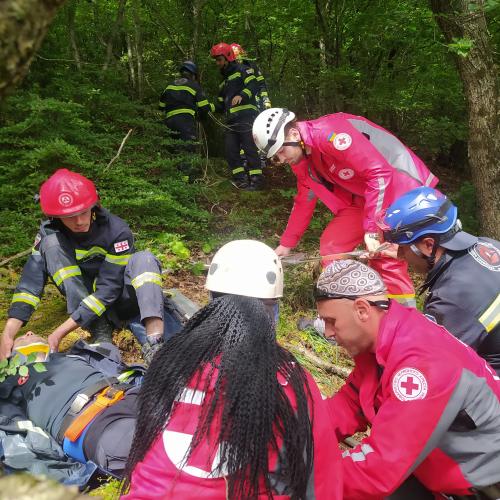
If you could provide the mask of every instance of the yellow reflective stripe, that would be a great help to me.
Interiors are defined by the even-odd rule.
[[[147,283],[152,283],[161,286],[162,284],[161,279],[161,275],[157,273],[151,272],[145,272],[135,277],[131,282],[132,286],[136,289]]]
[[[188,114],[193,116],[195,115],[195,111],[191,109],[186,108],[182,108],[176,110],[170,111],[166,113],[166,118],[181,114]]]
[[[205,100],[199,101],[197,102],[197,106],[200,107],[206,106],[210,104],[209,103],[207,99],[203,99]]]
[[[33,247],[31,253],[31,255],[40,255],[40,252],[35,249],[35,247]]]
[[[160,101],[159,103],[159,107],[161,108],[165,108],[166,107],[166,103]]]
[[[262,174],[262,169],[256,169],[252,170],[249,170],[249,175],[257,175]]]
[[[254,79],[255,79],[257,78],[253,75],[251,75],[246,78],[245,77],[244,84],[246,84]]]
[[[262,75],[258,76],[256,78],[257,81],[262,81],[264,80],[264,76]]]
[[[100,316],[105,312],[106,308],[99,299],[97,299],[94,295],[90,295],[85,298],[84,298],[82,302],[92,311],[98,316]]]
[[[230,108],[230,113],[234,113],[240,111],[248,109],[251,109],[257,111],[257,107],[253,105],[249,104],[245,104],[247,105],[243,105]]]
[[[135,373],[135,369],[131,369],[131,370],[126,371],[119,375],[117,378],[120,382],[122,382],[126,381],[129,377]]]
[[[180,86],[174,85],[170,85],[168,86],[167,86],[166,90],[179,91],[186,91],[192,94],[193,96],[196,95],[196,91],[193,89],[187,86],[183,86],[179,85]]]
[[[228,81],[241,77],[241,73],[239,72],[235,72],[237,73],[234,73],[227,77],[227,79]]]
[[[63,281],[69,278],[76,276],[81,276],[81,269],[77,266],[70,266],[59,269],[57,272],[56,271],[52,277],[56,285],[60,285]]]
[[[243,167],[238,167],[234,169],[233,168],[232,173],[233,175],[244,172],[245,171]]]
[[[15,293],[13,296],[12,303],[19,302],[27,303],[28,304],[32,306],[36,309],[40,303],[40,298],[34,295],[24,292],[18,292],[20,293]]]
[[[415,297],[415,293],[410,293],[412,294],[388,294],[386,295],[390,298],[397,299],[414,299]]]
[[[268,97],[268,92],[266,91],[261,91],[260,95],[263,96]]]
[[[94,246],[87,250],[81,249],[75,249],[75,255],[77,260],[81,260],[92,257],[96,255],[101,255],[106,256],[107,254],[106,250],[103,248],[98,246]]]
[[[243,92],[247,95],[249,96],[247,97],[252,97],[252,94],[250,90],[248,89],[243,89],[243,91],[241,92]]]
[[[210,103],[210,109],[212,113],[215,112],[215,105],[212,103]]]
[[[479,318],[479,322],[482,323],[488,333],[496,327],[500,320],[500,293],[496,298],[484,312]]]
[[[107,254],[105,260],[105,261],[109,262],[113,264],[120,265],[124,266],[127,265],[131,256],[130,254],[121,255],[117,255]]]
[[[222,102],[225,100],[221,97],[218,97],[218,101]]]
[[[225,82],[225,80],[223,81],[219,84],[219,88],[222,88],[224,86]]]

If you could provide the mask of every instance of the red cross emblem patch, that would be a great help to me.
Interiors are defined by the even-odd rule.
[[[418,370],[414,368],[407,367],[400,370],[394,375],[392,383],[392,388],[395,396],[402,401],[408,401],[420,399],[424,399],[427,393],[428,387],[427,381],[424,375]]]

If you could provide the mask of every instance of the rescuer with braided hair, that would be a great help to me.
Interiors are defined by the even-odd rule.
[[[269,498],[290,499],[319,498],[340,499],[342,488],[337,443],[329,429],[330,421],[321,404],[321,395],[314,381],[289,352],[276,342],[273,323],[261,299],[236,295],[225,295],[212,301],[189,321],[180,335],[175,336],[158,351],[146,375],[139,397],[138,419],[124,487],[131,486],[125,499],[154,498],[223,498],[240,499]]]

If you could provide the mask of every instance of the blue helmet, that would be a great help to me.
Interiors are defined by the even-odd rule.
[[[183,62],[179,69],[180,72],[187,71],[191,73],[196,76],[198,73],[197,65],[192,61],[187,60]]]
[[[461,229],[461,225],[457,218],[457,208],[447,197],[440,192],[432,188],[423,186],[414,189],[401,196],[391,205],[387,209],[381,225],[385,241],[402,245],[409,244],[426,235],[439,235],[438,239],[440,243],[449,240]]]

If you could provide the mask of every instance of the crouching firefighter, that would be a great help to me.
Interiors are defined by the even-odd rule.
[[[27,374],[23,376],[16,375],[9,376],[0,385],[0,416],[3,421],[11,421],[9,432],[14,432],[16,422],[21,434],[26,428],[26,419],[30,420],[31,424],[44,431],[61,446],[66,455],[82,463],[93,462],[106,473],[121,478],[130,449],[137,415],[136,398],[145,370],[142,366],[129,367],[121,362],[118,349],[113,344],[89,345],[80,339],[68,353],[49,353],[49,346],[46,340],[30,332],[15,340],[12,352],[27,369]],[[0,445],[5,437],[1,436]]]
[[[66,299],[68,318],[49,335],[48,340],[51,350],[56,351],[62,338],[78,327],[88,329],[92,342],[112,342],[113,326],[128,326],[143,346],[143,353],[148,354],[152,346],[180,330],[181,326],[179,319],[165,309],[161,283],[161,269],[158,260],[149,252],[135,252],[134,241],[130,228],[123,220],[101,207],[94,183],[80,174],[64,169],[58,169],[40,188],[40,202],[43,213],[50,218],[42,223],[34,244],[33,251],[24,267],[21,279],[14,293],[0,345],[0,358],[9,357],[15,336],[23,325],[27,323],[40,301],[46,282],[49,277]]]

